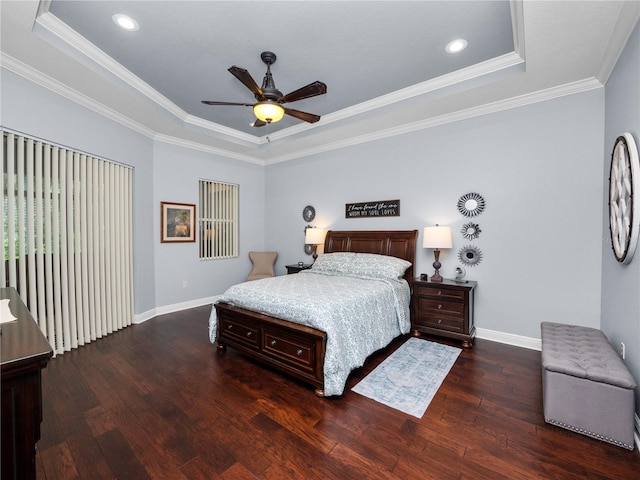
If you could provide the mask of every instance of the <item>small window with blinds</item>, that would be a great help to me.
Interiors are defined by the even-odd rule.
[[[206,180],[199,180],[200,242],[200,259],[215,259],[238,257],[238,185]]]

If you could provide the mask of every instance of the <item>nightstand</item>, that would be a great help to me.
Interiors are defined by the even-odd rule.
[[[304,264],[301,266],[297,264],[293,264],[295,265],[286,265],[287,273],[290,274],[294,274],[299,272],[303,270],[309,269],[313,266],[310,264]]]
[[[412,330],[414,336],[418,336],[422,333],[462,340],[462,346],[466,348],[470,347],[475,336],[475,329],[473,313],[474,309],[474,292],[477,282],[473,281],[463,281],[459,282],[446,279],[441,282],[434,282],[422,280],[416,278],[413,285],[412,308]]]

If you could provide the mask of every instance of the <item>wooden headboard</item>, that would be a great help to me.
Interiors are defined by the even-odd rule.
[[[409,261],[412,265],[406,270],[404,278],[412,285],[413,284],[416,249],[418,230],[394,231],[337,231],[329,230],[325,238],[324,253],[343,252],[372,253],[397,257]]]

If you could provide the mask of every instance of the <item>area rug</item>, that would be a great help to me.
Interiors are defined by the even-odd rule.
[[[388,406],[418,418],[422,417],[443,381],[455,362],[462,349],[413,337],[410,338],[361,381],[352,388],[353,391]]]

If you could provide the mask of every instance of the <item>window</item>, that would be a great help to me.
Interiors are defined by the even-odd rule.
[[[238,185],[206,180],[199,180],[200,246],[199,254],[201,259],[214,259],[238,257]]]

